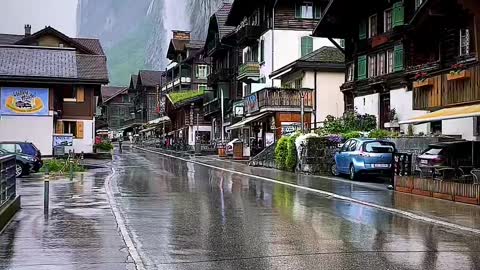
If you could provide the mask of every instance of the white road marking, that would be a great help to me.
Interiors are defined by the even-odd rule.
[[[228,172],[234,174],[245,176],[258,179],[269,182],[283,185],[298,189],[316,193],[342,200],[348,201],[362,205],[378,209],[395,214],[403,216],[408,218],[433,224],[442,226],[453,229],[460,230],[476,234],[480,234],[480,230],[448,222],[427,217],[416,214],[410,212],[383,206],[359,200],[344,196],[329,192],[306,187],[284,182],[260,176],[249,174],[228,169],[215,166],[197,161],[190,160],[160,152],[138,147],[133,147],[135,148],[144,151],[157,154],[203,166]]]
[[[112,166],[112,172],[106,179],[105,184],[107,196],[110,205],[122,237],[128,249],[129,253],[133,260],[137,270],[147,270],[138,251],[136,247],[129,234],[123,218],[120,211],[117,206],[112,188],[112,182],[111,184],[112,179],[116,172]]]

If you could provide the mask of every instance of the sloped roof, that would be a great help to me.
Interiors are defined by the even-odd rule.
[[[131,74],[130,88],[132,89],[136,89],[136,87],[138,79],[138,75],[133,74],[132,76]]]
[[[199,49],[203,48],[203,47],[205,43],[205,41],[197,40],[191,40],[185,44],[185,48],[194,49]]]
[[[140,83],[144,86],[153,87],[161,84],[162,77],[165,71],[140,70],[138,78],[139,82]]]
[[[17,46],[4,46],[0,48],[0,78],[8,79],[21,77],[26,80],[31,79],[49,79],[86,81],[100,83],[108,83],[108,74],[106,60],[105,56],[77,54],[75,50],[69,49],[53,49]]]
[[[323,71],[342,71],[345,67],[345,56],[338,48],[334,47],[324,46],[319,49],[312,52],[289,64],[273,72],[270,76],[270,78],[275,77],[280,74],[285,73],[284,75],[294,72],[299,69],[309,69]]]
[[[101,90],[101,94],[103,102],[104,103],[105,103],[117,96],[128,91],[128,88],[126,87],[107,86],[106,86],[102,86]]]
[[[235,27],[225,25],[229,14],[232,7],[232,3],[224,3],[223,5],[214,15],[217,21],[220,41],[224,36],[225,36],[235,30]]]
[[[40,36],[48,34],[57,36],[61,39],[71,42],[73,46],[92,54],[105,55],[104,51],[100,42],[98,39],[90,38],[71,38],[51,27],[47,27],[29,36],[9,34],[0,34],[0,45],[30,45],[31,42]]]

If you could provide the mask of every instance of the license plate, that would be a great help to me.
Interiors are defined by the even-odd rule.
[[[427,165],[428,164],[428,160],[421,160],[421,164]]]
[[[375,164],[375,167],[378,168],[389,168],[390,166],[390,164]]]

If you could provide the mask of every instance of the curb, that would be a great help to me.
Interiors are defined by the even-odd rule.
[[[134,146],[133,148],[148,152],[162,155],[167,157],[172,158],[215,169],[235,174],[258,179],[269,182],[316,193],[326,197],[330,197],[378,209],[387,212],[419,221],[445,227],[452,229],[459,230],[475,234],[480,234],[480,230],[460,225],[423,216],[410,212],[387,207],[363,201],[344,196],[329,192],[306,187],[288,183],[264,177],[236,171],[215,166],[201,162],[187,159],[170,155],[160,152],[142,148]]]

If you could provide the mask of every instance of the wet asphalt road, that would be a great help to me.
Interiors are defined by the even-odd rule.
[[[480,269],[480,236],[428,224],[353,203],[326,197],[282,185],[237,175],[138,150],[133,150],[116,157],[114,165],[116,173],[112,180],[114,196],[130,234],[147,269]]]

